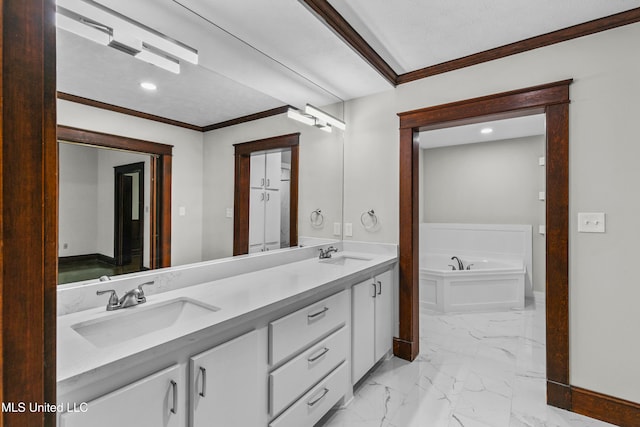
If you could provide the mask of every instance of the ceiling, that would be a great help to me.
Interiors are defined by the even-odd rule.
[[[545,114],[536,114],[527,116],[463,125],[419,132],[419,144],[421,149],[426,149],[476,143],[518,138],[539,135],[543,135],[546,133],[545,122]],[[491,132],[482,133],[482,129],[491,129]]]
[[[233,0],[96,0],[97,2],[165,35],[198,50],[199,65],[181,62],[181,73],[176,75],[108,47],[102,46],[60,29],[57,37],[58,91],[202,127],[275,108],[290,105],[300,108],[307,103],[324,106],[390,89],[396,83],[385,77],[339,35],[326,16],[315,15],[313,3],[338,13],[333,18],[348,23],[394,72],[399,75],[595,19],[640,7],[640,0],[537,0],[477,0],[472,2],[459,0],[401,0],[392,2],[380,0]],[[159,87],[156,92],[145,92],[139,86],[140,81],[151,81]]]

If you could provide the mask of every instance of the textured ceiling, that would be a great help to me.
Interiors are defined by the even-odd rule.
[[[182,63],[182,74],[175,75],[112,49],[88,41],[63,30],[58,30],[58,91],[200,126],[205,126],[286,105],[301,107],[307,103],[323,106],[389,89],[391,85],[307,8],[303,0],[96,0],[101,4],[198,50],[199,65]],[[330,0],[330,2],[392,67],[399,74],[460,57],[558,29],[640,6],[640,0],[475,0],[401,0],[392,2],[380,0]],[[143,80],[150,80],[159,87],[156,93],[143,92],[138,85]]]

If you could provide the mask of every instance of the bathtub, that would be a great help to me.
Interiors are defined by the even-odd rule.
[[[420,303],[422,307],[442,312],[480,311],[519,309],[524,307],[526,269],[523,260],[499,259],[488,259],[476,256],[459,256],[466,270],[452,270],[450,265],[458,266],[457,262],[450,259],[452,255],[444,254],[427,254],[420,257],[419,281]]]

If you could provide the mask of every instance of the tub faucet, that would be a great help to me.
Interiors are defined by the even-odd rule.
[[[461,260],[456,256],[452,256],[451,259],[452,260],[456,260],[458,264],[458,270],[464,270],[464,266]]]
[[[338,252],[338,249],[332,246],[331,246],[324,250],[321,247],[319,250],[319,259],[324,259],[331,258],[332,254],[332,252]]]

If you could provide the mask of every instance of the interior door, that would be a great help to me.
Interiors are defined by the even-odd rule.
[[[118,196],[116,201],[117,205],[116,211],[117,213],[117,232],[119,243],[116,248],[115,255],[117,265],[127,265],[131,263],[132,259],[132,244],[133,216],[132,214],[133,180],[132,176],[123,174],[117,174],[118,186]]]

